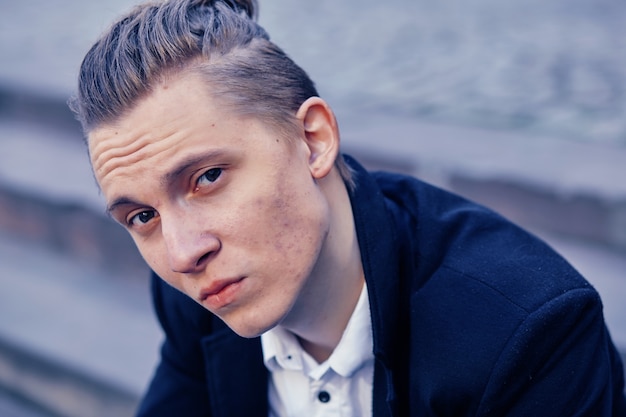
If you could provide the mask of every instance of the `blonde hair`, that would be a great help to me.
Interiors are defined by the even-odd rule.
[[[305,71],[292,61],[278,46],[271,42],[268,33],[256,22],[257,6],[256,0],[171,0],[145,3],[136,7],[112,25],[88,51],[80,67],[77,95],[69,101],[86,134],[99,126],[116,121],[134,106],[139,99],[149,94],[163,76],[185,70],[196,71],[204,77],[213,97],[241,114],[258,118],[287,134],[293,133],[296,112],[305,100],[318,94],[314,84]],[[350,182],[351,174],[341,156],[335,161],[344,180]]]

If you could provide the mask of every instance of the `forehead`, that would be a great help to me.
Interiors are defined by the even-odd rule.
[[[197,75],[165,78],[147,96],[142,98],[131,110],[114,123],[94,129],[87,137],[92,165],[97,180],[105,196],[124,178],[137,177],[149,172],[155,174],[173,164],[177,159],[188,158],[193,153],[205,153],[211,149],[238,150],[258,147],[264,140],[252,140],[262,135],[274,137],[281,134],[257,118],[242,116],[212,98],[204,81]]]
[[[248,119],[255,118],[267,128],[288,139],[301,135],[295,113],[290,116],[258,102],[263,98],[236,97],[228,92],[228,86],[222,86],[216,89],[202,72],[191,65],[182,69],[165,71],[154,83],[150,90],[129,107],[121,116],[111,122],[97,126],[86,134],[90,153],[103,142],[103,137],[108,137],[111,145],[115,143],[111,138],[138,126],[137,121],[149,129],[155,130],[162,127],[165,121],[176,118],[184,118],[200,112],[216,115],[215,119],[222,120],[226,117],[230,119]]]
[[[137,125],[138,120],[152,123],[163,120],[164,115],[175,117],[193,109],[210,108],[214,110],[217,106],[213,105],[214,98],[208,94],[206,83],[197,75],[184,73],[176,74],[170,73],[162,76],[147,88],[145,92],[135,99],[131,99],[118,116],[112,120],[101,123],[88,132],[88,140],[95,138],[101,138],[101,133],[111,130],[122,131]]]
[[[243,121],[243,117],[239,117],[226,106],[220,105],[210,96],[205,82],[198,76],[187,74],[181,76],[162,78],[149,93],[138,100],[133,107],[114,122],[97,127],[88,133],[88,146],[94,170],[97,175],[105,166],[121,154],[132,153],[139,159],[142,155],[142,151],[159,143],[170,144],[176,139],[212,125],[228,120],[230,124],[236,124],[238,120]],[[184,146],[183,141],[178,146]]]

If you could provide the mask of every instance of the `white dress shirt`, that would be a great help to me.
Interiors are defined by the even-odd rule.
[[[304,350],[293,334],[278,326],[262,335],[261,339],[265,365],[271,371],[268,394],[270,417],[333,416],[372,416],[372,395],[374,360],[370,311],[366,285],[364,285],[357,304],[338,345],[326,361],[319,364]]]

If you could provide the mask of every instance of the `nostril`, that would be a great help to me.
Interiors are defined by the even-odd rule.
[[[197,259],[195,266],[197,268],[202,266],[207,263],[210,259],[212,257],[221,249],[221,243],[218,239],[213,236],[211,236],[210,242],[206,242],[198,248],[204,251],[204,254]]]
[[[196,266],[200,266],[202,264],[207,260],[210,255],[210,253],[207,253],[205,254],[199,258],[196,264]]]

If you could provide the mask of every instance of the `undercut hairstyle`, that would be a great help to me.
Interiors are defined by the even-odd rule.
[[[243,116],[256,117],[274,128],[287,137],[293,137],[297,130],[295,115],[302,103],[311,97],[319,95],[310,77],[276,45],[270,41],[269,35],[256,21],[258,9],[256,0],[166,0],[161,2],[148,2],[136,7],[112,25],[88,51],[80,67],[77,93],[70,101],[70,107],[80,122],[86,136],[97,127],[113,123],[132,110],[139,100],[149,95],[164,78],[188,72],[199,74],[205,81],[209,94],[220,104]],[[340,154],[335,163],[345,181],[351,186],[352,178],[350,170]]]

